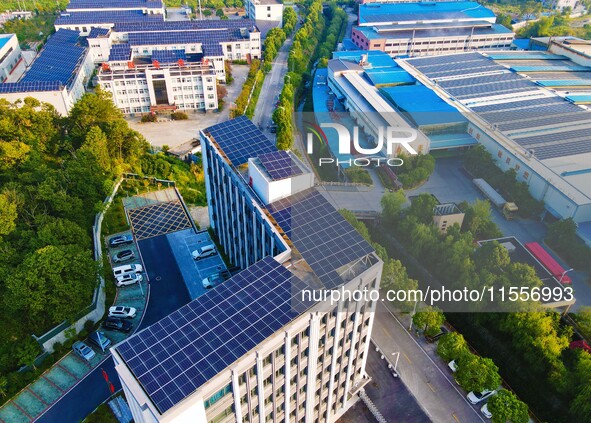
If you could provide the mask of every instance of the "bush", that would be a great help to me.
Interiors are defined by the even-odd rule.
[[[351,182],[356,183],[360,183],[368,185],[372,185],[373,182],[371,177],[367,170],[361,168],[355,167],[350,167],[344,171],[346,176]]]
[[[417,154],[419,155],[407,156],[405,155],[400,157],[404,161],[403,165],[396,169],[396,173],[400,181],[405,189],[408,189],[420,184],[427,180],[434,170],[435,164],[435,160],[433,156],[429,154]]]
[[[152,122],[156,122],[157,118],[155,114],[149,113],[151,114],[144,115],[142,116],[141,121],[143,123]]]
[[[572,218],[567,219],[555,222],[549,225],[546,241],[553,249],[571,265],[577,268],[586,269],[590,268],[591,249],[579,238],[576,232],[576,224]]]
[[[188,120],[188,116],[187,113],[183,112],[173,112],[171,115],[171,119],[174,120]]]

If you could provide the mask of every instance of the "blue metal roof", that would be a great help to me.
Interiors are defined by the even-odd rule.
[[[367,61],[371,67],[367,69],[388,68],[399,68],[395,61],[387,54],[384,52],[376,50],[360,50],[358,51],[345,51],[333,52],[333,58],[336,59],[346,60],[355,62],[359,62],[361,55],[367,55]]]
[[[375,72],[367,71],[365,72],[366,76],[374,86],[396,85],[414,83],[415,81],[414,77],[407,72],[402,69],[397,70],[381,71],[373,71]]]
[[[466,133],[451,133],[447,134],[429,135],[430,143],[430,150],[434,150],[443,149],[463,147],[479,144],[475,138]]]
[[[536,83],[542,86],[547,87],[558,87],[591,86],[591,79],[560,79],[556,80],[537,80]]]
[[[145,14],[141,11],[95,11],[73,12],[65,12],[61,13],[54,23],[56,26],[63,25],[81,25],[104,24],[112,24],[126,22],[162,22],[164,19],[162,14]]]
[[[496,53],[487,53],[487,56],[494,60],[569,60],[565,56],[541,52],[498,52]],[[514,40],[514,42],[520,40]],[[529,42],[529,40],[524,40]]]
[[[387,23],[403,21],[438,20],[446,19],[450,20],[459,19],[494,19],[495,15],[493,11],[475,2],[463,1],[455,2],[428,2],[406,3],[370,3],[359,5],[359,23],[377,23],[382,22]]]
[[[48,40],[38,57],[19,82],[54,81],[58,81],[63,85],[68,85],[75,76],[76,70],[86,52],[86,48],[80,46],[76,44],[80,34],[76,31],[60,29]]]
[[[591,95],[587,94],[582,94],[580,95],[570,95],[566,96],[566,99],[576,104],[587,104],[591,103]]]
[[[0,48],[2,48],[11,38],[15,36],[14,34],[0,34]]]

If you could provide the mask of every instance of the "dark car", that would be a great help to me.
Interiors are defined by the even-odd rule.
[[[433,336],[426,336],[427,341],[430,342],[434,342],[440,338],[444,335],[450,332],[448,328],[444,326],[440,326],[440,332]]]
[[[113,261],[116,263],[122,262],[134,259],[135,257],[135,253],[131,250],[123,250],[114,255],[113,256]]]
[[[108,330],[118,331],[127,333],[130,332],[133,326],[129,321],[111,317],[106,319],[103,323],[103,327]]]
[[[112,247],[116,247],[118,246],[131,244],[133,241],[133,237],[130,235],[120,235],[112,237],[109,241],[109,246]]]

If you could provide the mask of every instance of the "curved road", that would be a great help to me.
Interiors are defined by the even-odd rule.
[[[150,297],[138,331],[152,324],[171,313],[190,301],[190,297],[166,236],[165,235],[143,240],[138,243],[147,270],[150,282]],[[107,384],[102,374],[103,369],[107,372],[109,379],[113,384],[117,392],[122,387],[114,367],[113,358],[110,356],[49,408],[35,421],[46,423],[73,423],[81,421],[97,407],[110,397],[110,393]]]

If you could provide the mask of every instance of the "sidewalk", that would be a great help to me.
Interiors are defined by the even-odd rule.
[[[372,340],[380,349],[381,353],[394,363],[396,358],[394,354],[400,352],[397,370],[402,380],[431,420],[435,422],[450,422],[454,423],[475,422],[487,422],[477,409],[472,407],[466,399],[466,394],[455,382],[443,361],[435,355],[435,344],[429,344],[409,333],[407,329],[410,322],[410,316],[395,316],[384,303],[378,303],[372,333]]]

